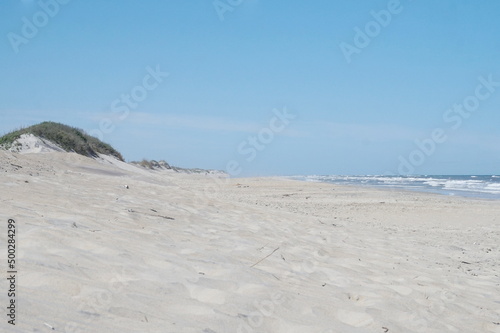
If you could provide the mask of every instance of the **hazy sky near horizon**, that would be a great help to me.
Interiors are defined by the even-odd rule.
[[[194,1],[60,0],[5,0],[0,3],[0,134],[47,120],[61,122],[100,136],[119,150],[127,160],[164,159],[177,166],[225,169],[236,175],[349,174],[500,174],[500,2],[455,0],[327,1],[199,0]]]

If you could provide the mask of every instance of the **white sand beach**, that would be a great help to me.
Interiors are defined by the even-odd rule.
[[[0,332],[191,332],[204,333],[251,332],[316,333],[349,332],[500,332],[500,202],[420,193],[337,186],[323,183],[300,182],[277,178],[233,179],[215,178],[201,174],[184,174],[171,171],[151,171],[109,159],[98,161],[72,153],[19,154],[0,150],[0,234],[2,270],[7,272],[7,220],[16,220],[17,261],[16,326],[7,324],[8,280],[0,284],[2,316]]]

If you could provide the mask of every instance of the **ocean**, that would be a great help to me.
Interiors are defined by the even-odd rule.
[[[458,196],[491,199],[500,199],[500,176],[494,175],[436,175],[430,176],[426,175],[418,176],[389,176],[375,175],[373,176],[293,176],[292,179],[307,181],[324,182],[343,185],[364,186],[383,188],[408,190],[434,193],[451,196]]]

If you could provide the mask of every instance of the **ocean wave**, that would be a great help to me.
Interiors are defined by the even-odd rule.
[[[367,186],[413,190],[438,193],[449,195],[457,195],[500,199],[500,176],[492,175],[464,175],[442,176],[397,176],[375,175],[362,175],[358,176],[346,175],[310,175],[308,176],[295,176],[290,178],[308,181],[319,182],[326,182],[338,184],[360,186]]]

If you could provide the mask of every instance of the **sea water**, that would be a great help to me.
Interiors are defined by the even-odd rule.
[[[299,180],[323,182],[346,185],[365,186],[394,189],[411,190],[436,193],[446,195],[452,195],[492,199],[500,199],[500,176],[494,175],[442,175],[400,176],[371,175],[361,176],[317,176],[294,176],[290,178]]]

